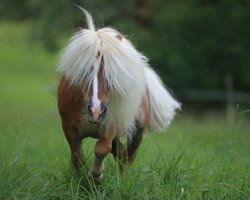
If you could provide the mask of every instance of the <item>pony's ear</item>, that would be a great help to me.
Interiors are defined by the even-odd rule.
[[[116,38],[120,41],[121,41],[123,37],[121,33],[120,32],[117,36],[116,34]]]

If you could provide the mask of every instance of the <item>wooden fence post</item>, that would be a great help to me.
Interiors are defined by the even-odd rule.
[[[234,80],[232,74],[228,73],[225,76],[225,80],[226,98],[226,119],[229,126],[232,127],[234,126],[235,118],[234,98]]]

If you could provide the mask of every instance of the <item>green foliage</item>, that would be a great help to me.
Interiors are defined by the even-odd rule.
[[[250,16],[247,10],[250,6],[249,1],[227,1],[219,0],[217,1],[171,1],[161,5],[161,10],[153,17],[154,21],[154,25],[153,29],[156,46],[160,47],[160,51],[156,51],[158,54],[153,57],[158,66],[164,66],[164,62],[168,64],[167,67],[161,70],[166,73],[166,77],[171,80],[173,76],[172,84],[181,88],[187,87],[192,88],[223,89],[225,74],[229,73],[233,74],[235,81],[235,87],[240,90],[249,89],[248,84],[245,84],[250,80],[244,74],[249,74],[249,67],[250,60],[247,54],[250,43],[249,32],[249,26],[246,26],[246,22],[250,22]]]
[[[0,3],[0,17],[2,18],[14,20],[22,20],[27,18],[33,14],[32,10],[30,6],[30,0],[16,1],[18,0],[2,0]]]

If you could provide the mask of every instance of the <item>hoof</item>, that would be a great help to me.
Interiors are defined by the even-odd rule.
[[[88,177],[92,177],[96,183],[100,183],[102,181],[103,177],[103,172],[99,173],[95,173],[91,170],[89,170],[88,175]]]

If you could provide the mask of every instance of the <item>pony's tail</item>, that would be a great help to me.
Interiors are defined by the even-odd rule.
[[[150,115],[149,130],[155,132],[161,132],[165,130],[170,124],[176,112],[176,110],[181,108],[181,104],[174,99],[164,86],[160,78],[150,67],[146,67],[145,71],[146,79],[146,84],[149,96],[150,104]]]
[[[94,25],[92,17],[89,12],[85,9],[77,5],[75,5],[75,6],[84,12],[86,19],[89,31],[90,30],[95,31],[95,25]]]

